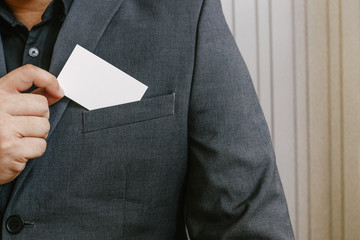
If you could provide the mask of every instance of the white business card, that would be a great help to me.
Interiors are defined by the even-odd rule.
[[[80,46],[77,44],[58,77],[59,84],[64,90],[66,96],[89,110],[93,110],[97,109],[141,100],[148,87],[137,80],[99,57]]]

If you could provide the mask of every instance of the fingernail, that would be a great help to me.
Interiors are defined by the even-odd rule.
[[[64,96],[64,91],[60,86],[59,92],[61,96]]]

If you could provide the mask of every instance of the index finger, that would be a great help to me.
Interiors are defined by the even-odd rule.
[[[43,88],[52,96],[58,98],[62,98],[64,95],[63,91],[60,86],[57,80],[53,75],[46,71],[38,67],[28,64],[14,70],[3,77],[0,82],[0,88],[8,92],[22,92],[30,88],[33,84],[39,88]]]

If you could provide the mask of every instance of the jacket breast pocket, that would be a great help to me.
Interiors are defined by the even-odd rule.
[[[164,117],[175,114],[175,93],[144,99],[140,101],[124,104],[99,109],[90,111],[83,112],[83,133],[91,132],[104,129],[116,127],[129,124],[151,120],[158,118]]]

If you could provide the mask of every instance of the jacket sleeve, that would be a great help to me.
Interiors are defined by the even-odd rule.
[[[186,203],[185,218],[190,239],[195,240],[275,239],[294,239],[293,232],[289,217],[286,201],[276,165],[275,158],[267,126],[246,66],[241,56],[225,21],[219,0],[204,0],[198,24],[197,41],[193,80],[191,92],[188,121],[189,153],[189,160],[186,191]]]

